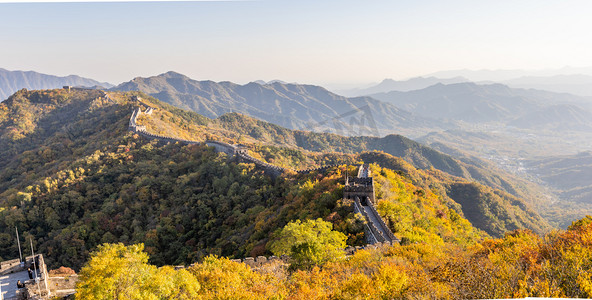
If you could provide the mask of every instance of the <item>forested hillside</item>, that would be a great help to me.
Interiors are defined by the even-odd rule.
[[[505,191],[534,205],[546,205],[546,198],[541,188],[535,184],[503,171],[485,161],[466,155],[460,160],[426,146],[400,135],[389,135],[381,138],[375,137],[346,137],[334,134],[303,131],[292,131],[279,126],[238,114],[233,113],[224,115],[213,121],[210,126],[220,127],[233,132],[245,141],[249,138],[275,145],[280,145],[300,148],[304,150],[324,152],[356,153],[366,151],[381,151],[403,159],[417,168],[427,170],[434,168],[449,174]]]
[[[252,155],[262,160],[288,168],[298,169],[337,164],[361,162],[376,163],[385,167],[402,172],[411,179],[413,184],[428,189],[437,189],[440,196],[448,199],[447,203],[463,203],[463,206],[456,206],[458,212],[463,211],[475,226],[494,236],[500,236],[507,231],[522,228],[529,228],[539,233],[548,230],[547,222],[540,217],[527,202],[495,187],[501,187],[517,193],[527,193],[528,189],[517,184],[495,173],[480,167],[459,161],[401,136],[392,135],[381,139],[364,137],[349,138],[331,134],[322,134],[289,130],[282,127],[238,114],[227,114],[209,122],[201,118],[197,123],[190,121],[194,114],[170,113],[176,110],[169,108],[157,111],[152,115],[139,118],[150,130],[162,134],[166,132],[184,138],[191,136],[205,136],[204,139],[214,134],[217,139],[237,140],[250,147]],[[382,152],[366,152],[370,143],[391,151],[395,156]],[[482,182],[493,187],[475,182],[470,172],[478,175]],[[155,99],[151,105],[168,107]],[[262,140],[272,145],[261,145]],[[455,172],[462,172],[461,177],[456,176]],[[167,119],[165,131],[163,121]],[[435,167],[449,172],[438,171]],[[311,149],[320,152],[307,151]]]
[[[411,140],[401,135],[417,137],[416,133],[430,127],[429,132],[440,132],[442,128],[455,128],[449,124],[439,124],[419,119],[403,110],[392,111],[392,107],[401,107],[399,102],[391,102],[391,106],[368,97],[346,98],[331,93],[321,87],[277,82],[268,84],[250,83],[246,85],[239,85],[229,82],[196,81],[177,73],[169,72],[160,75],[146,78],[139,77],[118,86],[114,90],[140,90],[177,107],[188,109],[216,118],[209,122],[210,127],[222,128],[240,135],[242,139],[250,138],[270,144],[297,147],[309,151],[353,153],[374,150],[383,151],[411,162],[415,167],[423,169],[435,168],[451,174],[495,188],[503,190],[542,209],[552,204],[548,192],[535,182],[503,170],[493,162],[463,154],[458,151],[446,152],[453,155],[446,155]],[[419,91],[405,93],[400,100],[412,102],[432,100],[439,103],[426,103],[430,110],[440,115],[445,111],[461,109],[456,107],[439,110],[433,108],[468,100],[477,112],[472,116],[483,115],[515,114],[552,103],[555,93],[511,89],[502,85],[478,85],[471,83],[438,85]],[[374,122],[379,130],[386,129],[386,133],[398,132],[380,138],[371,136],[376,134],[369,121]],[[582,100],[576,96],[562,95],[562,102],[569,103]],[[444,102],[435,100],[440,92],[450,96]],[[420,115],[428,110],[418,109],[415,114]],[[288,130],[287,128],[305,129],[309,130]],[[523,105],[514,103],[517,98]],[[520,111],[511,105],[521,106]],[[264,122],[245,115],[255,116]],[[469,146],[480,149],[478,144]],[[447,143],[441,147],[451,148]],[[329,134],[320,132],[331,132],[339,134]],[[233,113],[238,111],[247,115]],[[404,98],[409,93],[410,99]]]
[[[376,157],[376,153],[349,154],[309,152],[301,148],[267,145],[254,138],[225,128],[224,120],[212,120],[176,109],[143,95],[141,103],[135,100],[138,94],[94,91],[23,91],[18,92],[0,105],[0,196],[2,200],[0,212],[1,258],[12,258],[18,255],[13,235],[16,225],[25,239],[33,238],[35,248],[44,255],[51,268],[63,265],[80,268],[92,250],[103,242],[144,243],[155,265],[193,263],[208,254],[239,257],[269,253],[268,243],[284,225],[293,220],[323,218],[332,222],[335,229],[346,234],[348,245],[364,244],[363,220],[354,215],[350,206],[342,201],[343,175],[347,167],[350,174],[355,172],[356,164]],[[486,217],[500,228],[491,229],[475,223],[475,215],[488,212],[474,209],[470,215],[447,195],[446,182],[451,183],[445,174],[422,171],[402,162],[396,172],[373,165],[377,177],[379,210],[397,236],[407,242],[428,241],[439,243],[469,244],[488,235],[474,226],[498,236],[502,229],[529,228],[539,231],[546,227],[541,219],[524,217],[530,210],[502,197],[495,211],[505,215],[504,208],[520,216],[518,222]],[[208,138],[246,143],[253,155],[287,164],[311,166],[332,162],[351,164],[332,168],[324,172],[271,178],[250,164],[237,163],[203,145],[159,144],[131,133],[127,128],[132,109],[148,102],[156,108],[155,113],[138,121],[173,134],[186,135],[195,141]],[[384,158],[375,160],[386,168],[395,169],[395,165],[388,166],[383,160],[399,161],[386,153]],[[488,207],[489,195],[484,195],[479,206]]]

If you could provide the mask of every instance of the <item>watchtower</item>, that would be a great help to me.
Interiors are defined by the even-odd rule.
[[[346,179],[344,189],[344,199],[354,199],[358,196],[363,202],[369,199],[373,204],[375,201],[375,193],[374,188],[373,179],[370,175],[367,165],[362,165],[358,174],[359,177],[354,177],[346,176]]]

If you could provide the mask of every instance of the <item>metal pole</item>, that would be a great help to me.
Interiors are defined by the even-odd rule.
[[[39,294],[40,299],[42,296],[40,287],[39,282],[39,280],[37,276],[37,266],[35,262],[35,257],[33,249],[32,240],[32,238],[30,238],[30,243],[32,255],[34,268],[35,270],[35,280],[37,283]]]
[[[16,225],[15,227],[17,239],[17,242],[19,250],[20,263],[21,262],[23,261],[21,248],[19,236],[18,229]]]

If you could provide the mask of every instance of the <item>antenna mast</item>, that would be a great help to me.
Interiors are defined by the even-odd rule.
[[[32,238],[30,238],[30,243],[32,255],[34,270],[35,268],[35,280],[37,283],[39,293],[39,297],[43,296],[42,295],[39,282],[38,274],[37,272],[39,267],[36,262],[35,259],[35,255],[33,249]]]
[[[21,248],[19,236],[18,230],[17,226],[15,226],[17,241],[18,246],[19,250],[19,255],[20,261],[18,262],[22,262],[23,261]]]

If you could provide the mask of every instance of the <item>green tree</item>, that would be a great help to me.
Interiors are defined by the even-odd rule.
[[[343,233],[332,230],[332,224],[319,218],[315,220],[307,220],[303,222],[298,220],[289,223],[281,230],[277,239],[270,245],[270,249],[276,256],[289,255],[295,261],[294,266],[307,268],[316,265],[320,265],[329,261],[333,261],[344,257],[343,249],[345,248],[347,238]]]

